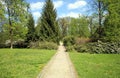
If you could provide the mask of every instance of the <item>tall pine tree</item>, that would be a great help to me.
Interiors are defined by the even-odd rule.
[[[27,24],[28,30],[28,32],[26,36],[27,38],[26,37],[26,42],[35,41],[35,31],[34,20],[32,14],[29,14],[29,19]]]
[[[59,29],[58,24],[56,19],[57,17],[56,11],[54,7],[53,2],[50,0],[46,0],[46,2],[43,8],[43,10],[41,20],[40,36],[40,39],[44,41],[52,41],[57,42],[59,38]]]

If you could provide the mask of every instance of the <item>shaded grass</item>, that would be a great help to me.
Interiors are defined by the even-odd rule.
[[[50,59],[55,53],[57,51],[53,50],[43,50],[27,49],[12,49],[14,50],[6,49],[0,49],[0,78],[36,78],[36,77],[39,73],[43,67]]]
[[[120,55],[116,54],[84,54],[80,53],[70,52],[69,55],[70,53],[70,57],[78,73],[79,77],[80,78],[120,78]]]

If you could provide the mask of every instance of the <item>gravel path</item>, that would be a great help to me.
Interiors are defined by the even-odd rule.
[[[62,43],[59,47],[57,52],[50,61],[44,68],[37,78],[78,78],[74,68],[70,60],[69,56],[67,52],[65,52],[65,49],[63,45],[62,47]]]

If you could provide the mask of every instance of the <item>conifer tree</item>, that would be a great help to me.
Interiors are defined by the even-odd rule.
[[[50,0],[46,0],[45,5],[44,5],[42,14],[41,21],[40,35],[40,39],[44,41],[54,41],[54,42],[58,41],[59,37],[59,29],[58,24],[56,18],[57,16],[56,11],[54,7],[53,2]]]
[[[32,14],[29,14],[29,19],[27,24],[28,30],[28,32],[26,36],[27,38],[26,37],[26,42],[34,41],[35,39],[35,31],[34,20]]]

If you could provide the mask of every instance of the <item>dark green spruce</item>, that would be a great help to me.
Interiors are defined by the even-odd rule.
[[[58,23],[56,17],[57,19],[57,14],[52,1],[50,0],[46,0],[45,4],[42,11],[41,23],[40,32],[40,39],[43,41],[49,41],[58,42],[59,40],[59,30]]]
[[[28,28],[28,32],[26,36],[26,41],[28,42],[35,41],[35,28],[34,23],[35,25],[34,20],[32,14],[29,14],[29,19],[27,25]]]

